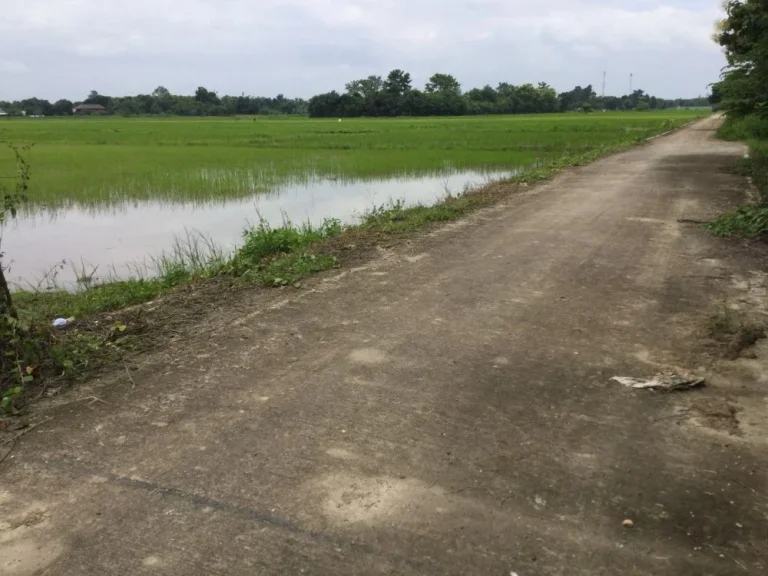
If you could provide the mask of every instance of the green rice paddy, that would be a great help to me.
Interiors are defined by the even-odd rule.
[[[33,170],[29,198],[33,205],[60,208],[76,205],[95,206],[130,201],[158,200],[168,202],[221,202],[271,191],[285,184],[298,184],[320,178],[349,180],[420,176],[467,170],[492,172],[527,167],[594,151],[615,149],[666,131],[701,115],[700,111],[672,110],[667,111],[523,116],[488,116],[478,117],[312,120],[305,118],[120,118],[116,117],[84,118],[0,119],[0,142],[34,145],[26,155]],[[0,178],[13,175],[12,155],[0,149]]]

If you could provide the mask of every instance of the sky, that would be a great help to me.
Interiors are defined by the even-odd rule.
[[[634,87],[667,98],[705,95],[708,84],[717,80],[726,59],[711,39],[715,22],[723,13],[718,0],[133,0],[0,0],[0,100],[32,98],[83,100],[91,90],[115,96],[150,92],[160,84],[179,94],[192,94],[199,85],[221,94],[305,97],[332,90],[343,91],[345,82],[373,74],[385,76],[394,67],[411,72],[415,87],[422,87],[433,72],[453,73],[465,89],[506,81],[514,84],[546,82],[560,91],[591,84],[601,93],[603,71],[607,73],[606,94],[620,95],[629,92],[629,74],[634,74]]]

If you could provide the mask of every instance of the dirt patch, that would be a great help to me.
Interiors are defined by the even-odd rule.
[[[753,348],[758,342],[766,337],[766,331],[764,325],[755,323],[755,316],[751,310],[747,312],[726,307],[710,317],[707,328],[707,334],[710,348],[719,356],[728,360],[735,360],[742,357],[750,358],[754,357]]]
[[[746,325],[741,327],[732,337],[729,342],[726,352],[726,359],[734,360],[740,357],[755,357],[755,353],[752,349],[759,340],[766,338],[765,328],[752,325]]]
[[[689,414],[696,423],[704,427],[721,432],[736,436],[742,436],[743,434],[739,424],[738,414],[740,410],[735,406],[724,400],[716,398],[697,400],[691,407]]]

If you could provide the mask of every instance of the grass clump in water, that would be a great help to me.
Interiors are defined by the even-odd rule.
[[[338,264],[333,256],[315,254],[312,250],[312,246],[340,234],[344,229],[339,219],[326,219],[320,226],[314,227],[309,222],[297,227],[286,217],[281,227],[273,227],[261,217],[259,223],[244,232],[244,244],[235,254],[230,265],[231,271],[236,275],[268,285],[277,286],[291,284],[309,274],[330,268]]]

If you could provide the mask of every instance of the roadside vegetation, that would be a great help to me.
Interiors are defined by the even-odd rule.
[[[713,102],[728,115],[718,134],[724,139],[746,141],[749,147],[749,155],[739,167],[746,175],[750,176],[757,192],[754,202],[740,207],[732,213],[723,215],[710,225],[710,229],[718,235],[727,236],[735,235],[753,237],[768,235],[768,4],[761,0],[732,0],[726,3],[726,18],[719,23],[716,39],[725,51],[729,65],[723,75],[722,80],[713,87]]]

